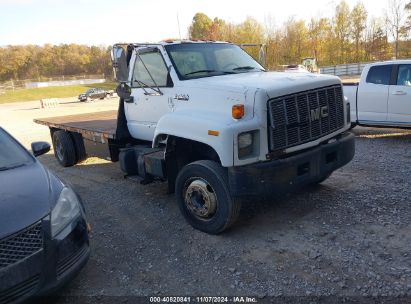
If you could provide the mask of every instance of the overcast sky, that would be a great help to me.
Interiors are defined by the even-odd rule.
[[[275,20],[276,25],[280,25],[291,16],[300,19],[308,20],[312,17],[331,17],[339,1],[329,0],[290,0],[280,1],[270,0],[235,1],[213,0],[118,0],[114,1],[104,0],[0,0],[0,46],[12,44],[34,44],[41,45],[45,43],[59,44],[64,43],[77,43],[93,45],[110,45],[116,42],[155,42],[168,38],[179,38],[180,34],[177,19],[178,14],[182,39],[188,37],[187,29],[190,24],[195,13],[202,12],[213,18],[218,17],[231,22],[240,23],[248,16],[253,17],[263,24],[267,19]],[[388,4],[388,0],[362,0],[370,15],[381,17]],[[345,0],[352,7],[356,4],[358,0]]]

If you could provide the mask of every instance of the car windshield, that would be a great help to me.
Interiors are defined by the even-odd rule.
[[[22,166],[33,161],[27,152],[12,138],[3,130],[0,127],[0,171],[2,171]]]
[[[205,77],[218,76],[228,74],[263,71],[265,69],[259,64],[249,55],[239,47],[235,45],[226,43],[183,43],[179,44],[166,45],[165,47],[180,79],[183,80]]]

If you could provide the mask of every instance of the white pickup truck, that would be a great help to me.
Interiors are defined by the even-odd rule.
[[[170,192],[175,192],[180,209],[187,221],[195,228],[211,234],[220,233],[234,223],[240,211],[242,197],[267,195],[272,197],[295,188],[323,181],[335,170],[346,164],[353,158],[355,149],[354,136],[347,130],[351,127],[348,102],[344,99],[341,81],[337,77],[324,75],[266,72],[264,68],[239,47],[230,43],[185,41],[142,44],[114,45],[112,56],[116,77],[120,84],[117,90],[120,100],[118,113],[100,113],[41,119],[35,121],[50,127],[56,157],[63,166],[70,166],[86,158],[86,148],[89,154],[97,153],[97,146],[106,146],[111,161],[119,161],[123,172],[144,184],[156,179],[167,180]]]
[[[397,60],[370,64],[365,67],[361,75],[360,82],[353,84],[344,84],[344,93],[351,105],[351,120],[353,124],[373,126],[402,127],[411,127],[411,60]]]

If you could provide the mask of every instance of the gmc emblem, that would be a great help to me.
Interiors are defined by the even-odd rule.
[[[310,110],[310,117],[311,121],[315,121],[321,119],[319,118],[323,118],[328,117],[329,113],[328,110],[328,106],[325,106]]]

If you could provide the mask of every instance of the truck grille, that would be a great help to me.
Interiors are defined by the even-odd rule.
[[[43,246],[42,223],[41,221],[21,231],[16,234],[1,240],[0,241],[0,269],[1,269],[18,262],[23,259],[41,250]]]
[[[308,91],[301,92],[271,99],[268,101],[269,125],[269,142],[271,151],[284,149],[305,143],[319,138],[334,132],[344,126],[344,110],[342,89],[341,85],[336,85]]]

